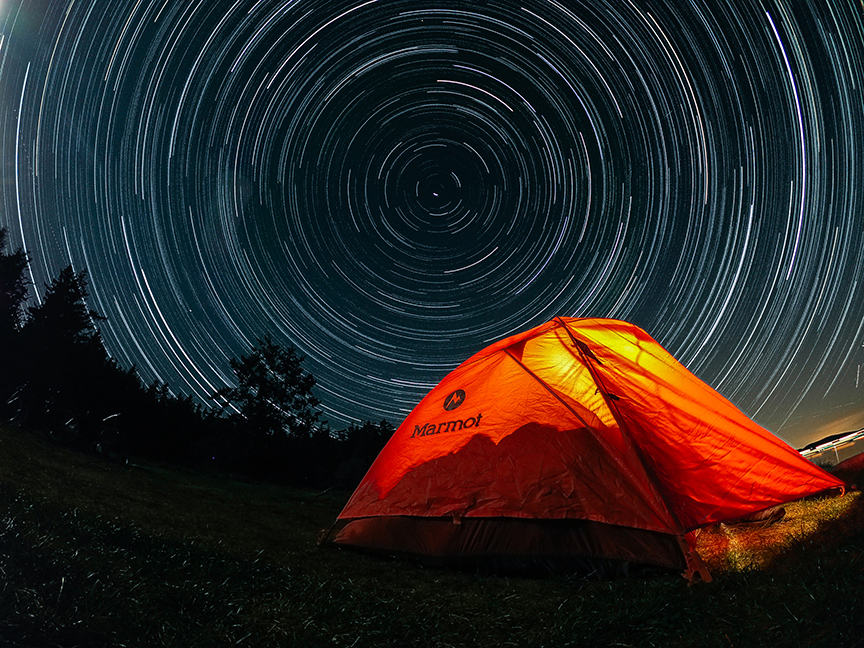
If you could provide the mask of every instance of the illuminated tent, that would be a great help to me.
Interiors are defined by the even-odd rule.
[[[337,544],[452,563],[501,567],[532,564],[552,569],[617,564],[653,565],[708,576],[694,548],[694,530],[827,490],[843,487],[843,483],[805,459],[795,450],[746,417],[734,405],[697,378],[640,328],[617,320],[558,318],[545,324],[495,343],[462,363],[421,401],[390,439],[350,499],[327,536]]]

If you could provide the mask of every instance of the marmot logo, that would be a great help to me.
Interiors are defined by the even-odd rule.
[[[465,391],[459,389],[446,396],[443,407],[447,411],[452,411],[462,405],[466,397]]]

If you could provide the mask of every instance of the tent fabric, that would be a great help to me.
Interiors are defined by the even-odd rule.
[[[832,470],[832,474],[848,483],[859,475],[859,473],[864,472],[864,451],[846,459],[835,465]]]
[[[621,320],[560,318],[493,344],[465,361],[429,392],[394,433],[338,517],[334,542],[347,545],[441,556],[520,554],[541,551],[522,537],[527,527],[517,521],[583,521],[617,529],[670,537],[695,570],[698,556],[682,542],[693,530],[844,485],[841,481],[804,459],[798,452],[751,420],[726,399],[697,378],[642,329]],[[606,535],[604,542],[573,542],[573,554],[617,558]],[[489,529],[473,532],[472,540],[448,538],[460,524],[462,520],[485,521]],[[670,561],[662,549],[645,548],[642,562],[680,567],[681,561]],[[420,541],[406,543],[412,525]],[[508,520],[515,540],[507,540]],[[438,527],[440,542],[431,541]],[[555,554],[567,552],[556,544]]]

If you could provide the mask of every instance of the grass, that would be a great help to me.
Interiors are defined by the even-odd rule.
[[[27,647],[194,646],[430,646],[809,646],[864,647],[864,504],[858,494],[791,504],[783,521],[770,527],[716,527],[700,534],[700,550],[713,572],[714,582],[690,585],[678,575],[601,581],[574,577],[514,579],[428,569],[315,545],[316,534],[334,520],[349,493],[321,493],[229,480],[152,466],[120,466],[67,452],[11,430],[0,430],[0,644]]]
[[[797,551],[804,550],[818,542],[834,544],[840,539],[844,539],[856,531],[855,527],[864,522],[860,517],[860,492],[853,492],[844,497],[828,497],[793,502],[784,506],[786,514],[779,522],[763,525],[758,524],[737,526],[720,525],[706,529],[699,537],[699,552],[712,572],[739,572],[755,570],[767,571],[788,560]],[[829,535],[831,529],[840,530],[840,534],[832,539]]]

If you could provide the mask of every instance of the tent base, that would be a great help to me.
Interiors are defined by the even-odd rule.
[[[677,537],[667,534],[583,520],[540,520],[516,518],[433,518],[400,516],[339,520],[323,540],[339,545],[382,554],[408,557],[426,564],[496,573],[532,575],[571,573],[592,573],[604,577],[642,574],[656,570],[687,571],[688,565]]]

